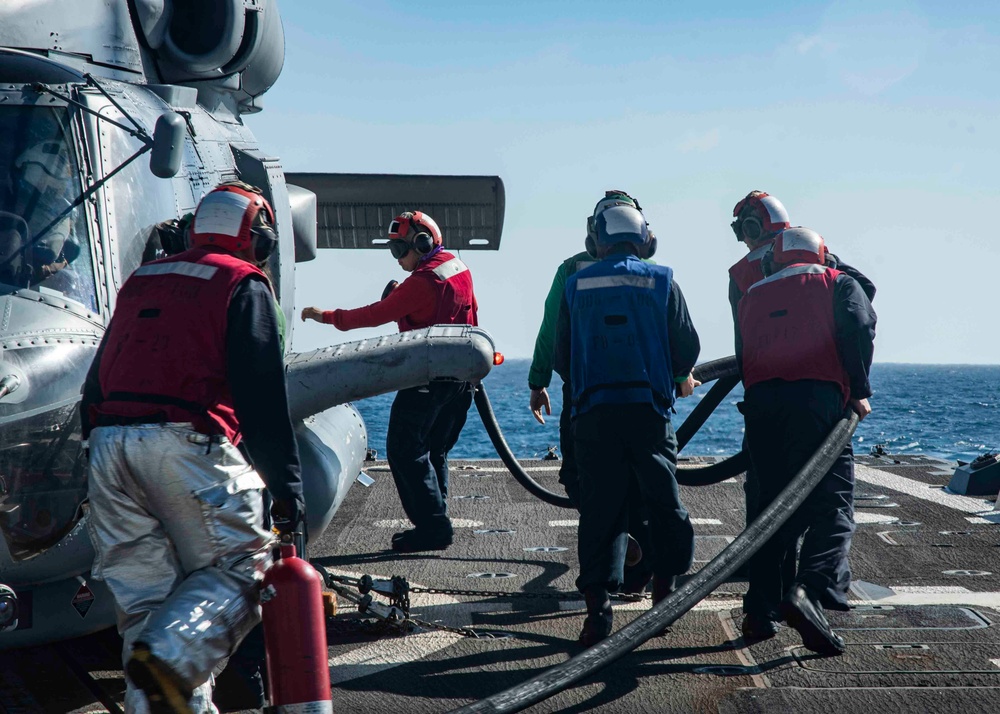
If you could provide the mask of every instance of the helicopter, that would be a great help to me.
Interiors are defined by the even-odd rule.
[[[365,423],[350,401],[441,379],[481,380],[494,364],[494,344],[486,331],[468,326],[440,326],[379,339],[347,343],[302,354],[291,351],[296,263],[313,260],[321,249],[385,249],[390,220],[405,209],[430,212],[442,227],[448,249],[498,250],[504,215],[504,186],[499,177],[330,174],[286,174],[279,159],[263,150],[242,119],[261,110],[260,98],[278,78],[284,62],[284,37],[276,0],[24,0],[0,5],[0,609],[0,650],[84,636],[115,624],[113,601],[101,582],[89,579],[93,552],[87,532],[87,460],[80,430],[80,389],[114,309],[122,282],[143,262],[183,250],[176,237],[158,227],[194,211],[201,197],[221,182],[239,180],[258,187],[274,208],[280,245],[266,267],[286,324],[285,357],[290,410],[296,429],[311,536],[320,536],[362,470],[368,447]]]

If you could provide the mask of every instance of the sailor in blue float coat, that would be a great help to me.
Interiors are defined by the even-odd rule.
[[[693,533],[688,514],[680,500],[675,476],[677,443],[669,418],[676,393],[688,397],[696,384],[690,374],[700,350],[698,337],[670,268],[642,262],[654,249],[642,212],[628,206],[614,206],[598,215],[595,251],[600,261],[568,278],[558,321],[555,370],[573,386],[572,414],[580,484],[580,521],[578,542],[581,571],[576,584],[586,598],[588,613],[579,641],[589,647],[610,634],[612,616],[608,593],[621,587],[626,539],[629,469],[633,470],[648,508],[653,542],[654,602],[663,598],[673,590],[674,576],[686,572],[693,559]]]

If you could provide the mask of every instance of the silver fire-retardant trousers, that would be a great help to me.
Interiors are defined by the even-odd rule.
[[[194,690],[190,703],[195,712],[217,712],[211,700],[214,669],[228,657],[260,618],[258,591],[264,569],[269,565],[271,536],[263,527],[262,479],[228,440],[216,441],[192,429],[190,424],[163,424],[97,427],[90,435],[89,532],[96,554],[92,577],[105,581],[115,599],[119,631],[124,638],[123,663],[127,663],[134,642],[146,643],[153,654],[174,669]],[[125,701],[127,714],[146,714],[149,710],[144,694],[128,682]]]

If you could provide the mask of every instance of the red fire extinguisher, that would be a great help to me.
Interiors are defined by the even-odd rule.
[[[268,679],[271,707],[267,710],[279,714],[332,714],[332,708],[325,621],[320,576],[306,561],[296,556],[295,544],[283,542],[280,546],[280,559],[267,570],[262,585],[261,597]]]

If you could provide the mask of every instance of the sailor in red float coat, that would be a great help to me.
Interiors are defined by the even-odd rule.
[[[826,267],[822,237],[806,228],[791,228],[780,232],[762,264],[767,277],[751,286],[738,307],[737,358],[746,393],[739,407],[745,418],[747,446],[758,481],[761,508],[769,504],[803,466],[840,417],[847,403],[863,418],[871,411],[866,398],[871,394],[869,380],[876,316],[860,284],[846,273]],[[853,532],[853,452],[848,444],[830,470],[785,525],[752,558],[749,568],[749,589],[744,601],[743,635],[749,640],[769,638],[778,632],[774,621],[783,616],[802,636],[806,647],[822,654],[840,654],[844,643],[829,627],[822,608],[846,610],[850,573],[847,557]],[[796,544],[801,536],[802,546],[795,563]]]
[[[392,549],[404,552],[446,549],[453,541],[453,529],[447,514],[448,453],[457,441],[472,401],[472,386],[465,382],[435,382],[423,386],[399,391],[392,405],[386,439],[387,458],[406,514],[415,528],[393,535]],[[401,268],[412,274],[401,284],[389,283],[380,301],[358,309],[322,311],[314,307],[303,308],[302,318],[331,324],[343,331],[395,322],[401,332],[442,324],[478,324],[476,300],[470,270],[459,258],[444,250],[441,231],[431,217],[421,212],[406,212],[394,219],[389,228],[389,249]]]
[[[89,534],[95,550],[93,577],[104,580],[113,597],[124,642],[125,711],[160,710],[169,702],[174,711],[214,711],[212,702],[213,674],[261,617],[256,595],[273,539],[265,519],[264,486],[271,495],[276,526],[285,533],[299,529],[305,516],[298,453],[288,407],[278,319],[270,284],[259,268],[277,243],[273,212],[258,190],[246,184],[222,184],[200,202],[191,231],[191,250],[141,266],[123,285],[113,317],[84,384],[81,407],[83,434],[89,438]],[[240,437],[253,465],[235,443]]]

